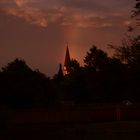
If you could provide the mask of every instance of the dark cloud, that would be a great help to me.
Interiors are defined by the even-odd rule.
[[[114,10],[114,11],[118,9],[121,9],[127,7],[131,5],[131,7],[133,2],[134,4],[134,0],[108,0],[104,1],[100,0],[57,0],[58,3],[61,3],[61,5],[66,6],[68,8],[80,9],[88,11],[104,11],[105,9],[105,12],[112,10]]]
[[[47,0],[42,0],[38,1],[34,0],[11,0],[10,2],[7,0],[5,2],[3,1],[0,2],[2,4],[8,4],[8,6],[4,6],[3,8],[5,13],[10,14],[24,19],[31,24],[34,24],[45,28],[49,25],[47,24],[57,23],[61,21],[60,25],[76,25],[76,27],[85,27],[83,28],[90,27],[102,27],[106,25],[109,26],[113,25],[113,24],[106,20],[110,18],[116,18],[120,16],[126,16],[128,11],[128,7],[129,7],[131,3],[132,6],[132,0],[122,0],[117,0],[119,1],[113,0],[102,1],[92,0],[51,0],[53,1]]]

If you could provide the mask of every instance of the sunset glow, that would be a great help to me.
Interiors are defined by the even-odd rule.
[[[24,59],[33,69],[37,68],[44,73],[51,76],[58,71],[58,67],[59,63],[64,63],[65,51],[67,41],[69,44],[70,53],[71,57],[77,59],[82,65],[84,56],[91,46],[94,44],[106,51],[110,52],[108,48],[107,44],[118,44],[127,32],[127,26],[134,24],[130,16],[131,16],[131,10],[133,9],[135,2],[134,0],[120,0],[122,1],[114,0],[99,1],[97,0],[33,0],[1,0],[0,3],[0,65],[1,67],[10,61],[18,57]]]

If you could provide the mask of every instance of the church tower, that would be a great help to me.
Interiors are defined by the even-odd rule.
[[[70,59],[70,55],[69,51],[68,44],[67,45],[66,52],[65,59],[63,72],[65,76],[66,75],[69,74],[69,69],[68,66],[69,68]]]

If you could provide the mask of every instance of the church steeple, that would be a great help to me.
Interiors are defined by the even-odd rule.
[[[64,75],[67,75],[69,72],[68,68],[69,69],[68,67],[70,62],[70,56],[68,44],[67,42],[66,53],[64,65],[64,69],[63,72],[64,70]]]

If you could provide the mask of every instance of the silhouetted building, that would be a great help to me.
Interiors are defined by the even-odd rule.
[[[64,75],[67,75],[69,72],[69,67],[70,59],[70,55],[68,45],[67,43],[66,53],[64,65],[64,67],[63,71]]]
[[[63,74],[62,65],[60,63],[59,67],[58,76],[58,80],[62,80],[63,78]]]

